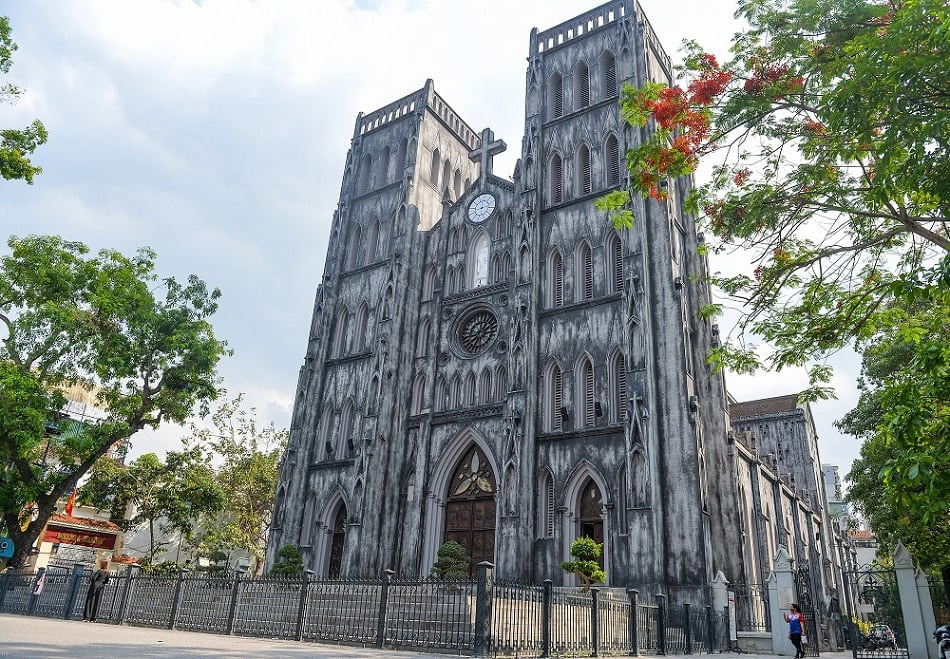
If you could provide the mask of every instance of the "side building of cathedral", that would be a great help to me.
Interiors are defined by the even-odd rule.
[[[618,231],[593,200],[625,185],[624,154],[647,134],[622,122],[618,102],[622,84],[672,83],[672,66],[638,4],[629,0],[616,0],[543,32],[531,31],[521,156],[510,180],[492,173],[492,157],[508,146],[465,122],[427,81],[422,89],[357,119],[296,396],[289,446],[282,467],[267,560],[285,543],[300,546],[307,567],[323,577],[377,578],[388,568],[405,577],[428,576],[440,546],[450,539],[462,544],[474,562],[491,561],[498,579],[573,585],[575,579],[558,568],[576,537],[587,536],[604,543],[603,564],[611,586],[632,585],[682,601],[707,601],[709,584],[720,571],[730,582],[744,578],[743,554],[738,551],[739,508],[736,443],[731,438],[725,382],[706,365],[705,357],[717,340],[716,329],[696,312],[711,299],[695,219],[682,207],[692,182],[687,178],[668,181],[666,202],[633,199],[634,227]]]

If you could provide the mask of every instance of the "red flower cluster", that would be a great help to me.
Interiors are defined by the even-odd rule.
[[[736,172],[734,176],[734,181],[735,185],[740,187],[746,183],[751,173],[748,168],[743,168]]]
[[[817,135],[825,135],[825,128],[824,124],[815,120],[810,117],[807,117],[804,123],[805,129]]]

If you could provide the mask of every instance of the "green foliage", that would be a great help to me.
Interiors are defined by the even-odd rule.
[[[601,569],[597,560],[601,555],[603,545],[587,537],[579,537],[574,540],[570,547],[570,554],[577,560],[560,562],[560,567],[567,572],[575,574],[582,581],[584,590],[589,590],[593,583],[605,583],[607,574]]]
[[[279,560],[272,566],[268,576],[277,577],[297,577],[303,575],[303,562],[298,546],[288,544],[281,547],[278,551],[277,555]]]
[[[437,561],[432,565],[431,576],[437,579],[448,580],[461,580],[471,578],[471,558],[467,555],[463,546],[455,541],[447,541],[437,551]]]
[[[838,424],[839,429],[864,440],[859,459],[855,461],[848,476],[851,483],[848,499],[868,521],[885,550],[891,552],[900,539],[925,570],[941,568],[950,563],[950,535],[934,530],[947,528],[950,523],[950,450],[950,332],[950,259],[932,273],[930,286],[920,284],[915,295],[881,314],[873,335],[861,344],[863,356],[860,400]]]
[[[44,126],[39,120],[34,120],[30,126],[21,130],[9,129],[0,130],[0,176],[7,180],[20,179],[32,184],[34,176],[42,172],[42,168],[32,164],[28,157],[39,146],[46,142],[48,134]],[[0,73],[8,73],[12,63],[12,55],[18,48],[11,36],[11,28],[7,17],[0,16]],[[0,85],[0,102],[14,103],[23,91],[11,83]]]
[[[155,428],[167,421],[182,423],[196,411],[206,411],[209,401],[216,397],[217,361],[229,351],[216,339],[207,318],[216,311],[219,294],[192,275],[184,285],[170,278],[159,281],[154,271],[155,254],[144,248],[131,258],[107,249],[92,257],[85,245],[48,235],[9,239],[10,253],[0,258],[0,324],[6,337],[0,344],[0,410],[4,410],[0,433],[0,512],[17,551],[10,563],[20,565],[61,498],[65,496],[102,455],[143,428]],[[64,388],[71,386],[84,390],[104,413],[102,421],[80,425],[70,422],[69,433],[54,427],[49,434],[39,420],[54,416],[62,405]],[[23,503],[30,503],[37,515],[21,530]]]

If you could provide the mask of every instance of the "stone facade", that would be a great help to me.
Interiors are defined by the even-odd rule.
[[[632,585],[682,601],[707,601],[708,585],[718,570],[731,580],[743,576],[742,556],[734,551],[738,519],[736,449],[730,440],[725,382],[707,367],[704,357],[717,339],[716,329],[695,312],[711,299],[695,219],[682,207],[692,181],[670,181],[668,202],[634,199],[635,225],[618,232],[594,199],[625,184],[623,154],[646,134],[621,122],[618,104],[621,85],[672,81],[671,65],[638,4],[616,0],[546,31],[531,33],[521,156],[510,181],[491,173],[491,157],[506,145],[464,123],[428,81],[423,88],[357,120],[297,391],[290,442],[282,468],[268,560],[282,544],[298,544],[317,575],[375,578],[389,568],[404,576],[426,576],[446,538],[460,541],[476,560],[491,559],[499,579],[573,584],[559,567],[573,539],[584,534],[603,541],[608,586]]]

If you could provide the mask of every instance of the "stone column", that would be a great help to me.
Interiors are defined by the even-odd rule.
[[[918,568],[915,572],[915,579],[917,588],[918,598],[920,603],[925,635],[927,639],[932,639],[931,633],[937,626],[931,593],[927,577],[925,573]],[[927,646],[929,654],[929,659],[940,659],[938,647],[936,643],[928,641]]]
[[[721,612],[728,606],[728,587],[729,583],[726,579],[723,572],[719,570],[716,575],[710,586],[711,590],[711,604],[714,611]]]
[[[930,656],[929,651],[928,633],[925,629],[921,603],[918,592],[914,566],[912,557],[902,543],[899,541],[892,557],[894,565],[902,612],[909,656],[922,658]]]
[[[785,547],[780,545],[773,562],[773,570],[767,581],[773,653],[777,655],[790,656],[795,655],[795,648],[788,639],[788,625],[784,618],[784,613],[789,610],[790,605],[796,602],[792,564],[792,560]]]

